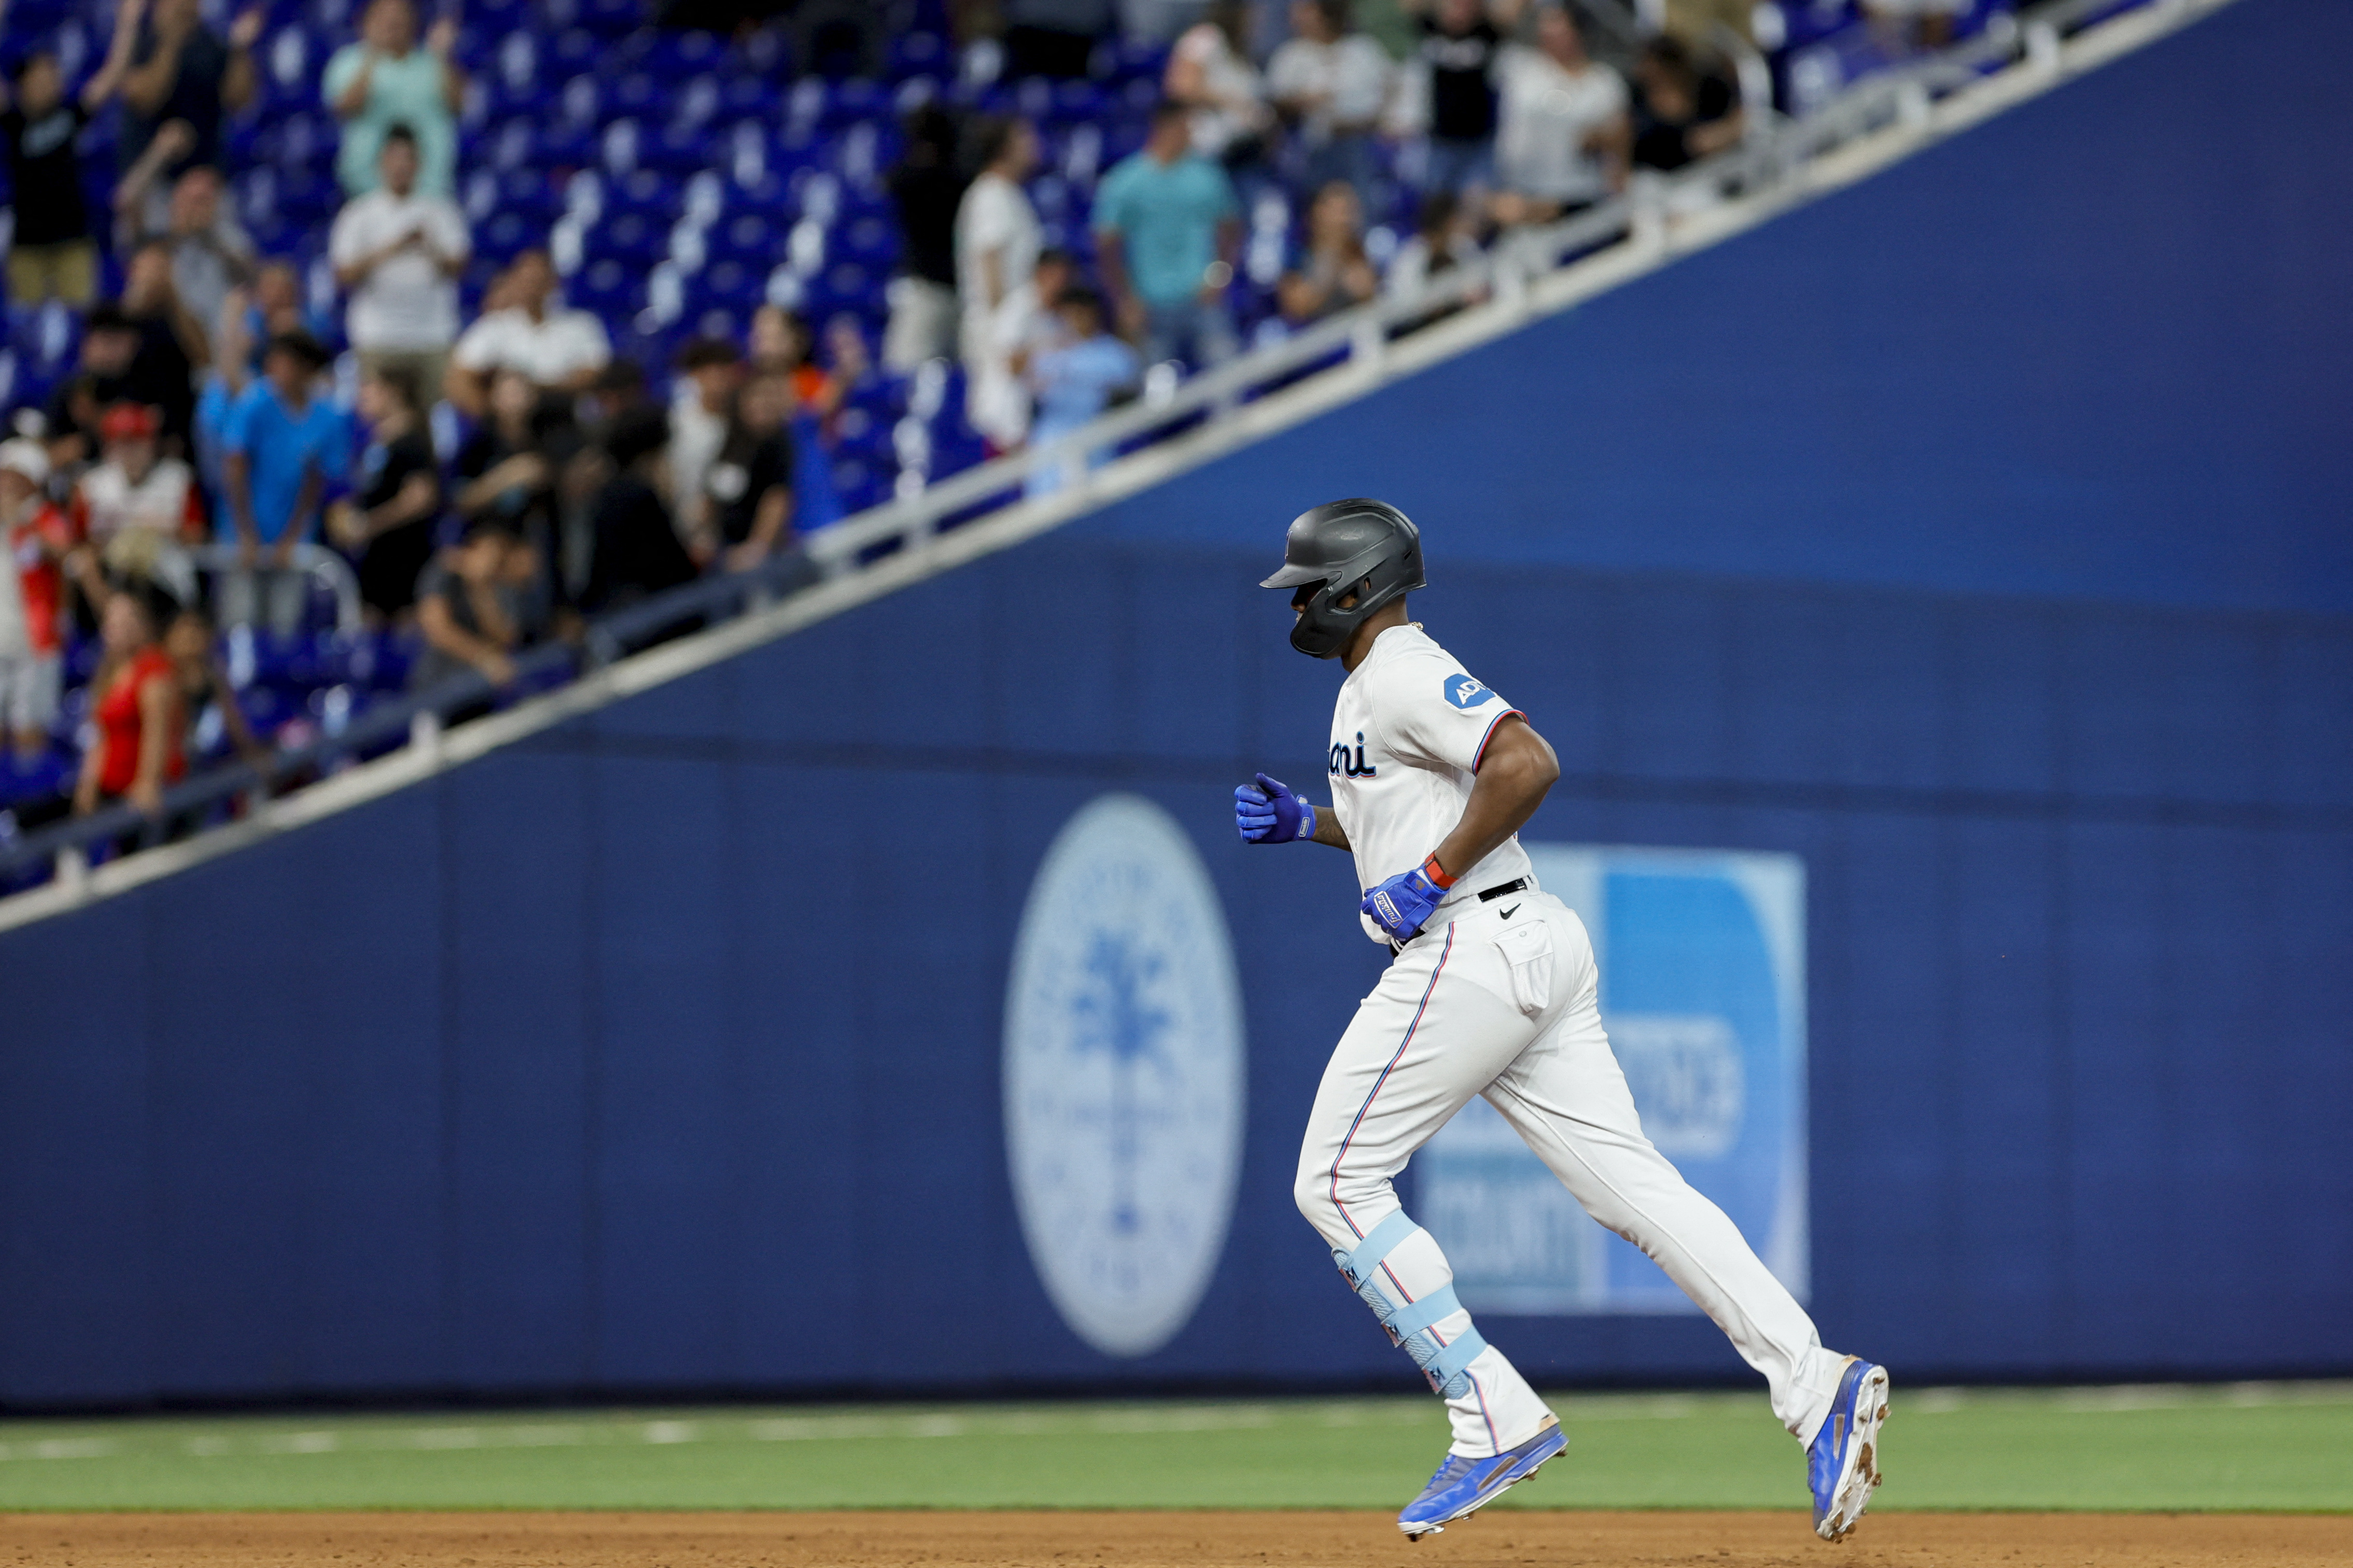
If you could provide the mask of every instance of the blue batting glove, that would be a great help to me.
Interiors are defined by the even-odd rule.
[[[1430,879],[1427,863],[1377,885],[1362,900],[1361,910],[1387,931],[1392,941],[1402,943],[1417,936],[1446,891]]]
[[[1237,827],[1243,841],[1250,843],[1282,843],[1314,837],[1316,825],[1315,807],[1284,784],[1261,773],[1255,775],[1256,784],[1238,786],[1235,791]]]

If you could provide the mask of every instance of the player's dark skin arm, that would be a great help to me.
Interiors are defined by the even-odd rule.
[[[1434,857],[1450,876],[1458,876],[1483,859],[1529,819],[1560,773],[1556,752],[1519,714],[1510,714],[1495,726],[1481,761],[1472,795],[1455,827],[1436,848]],[[1369,655],[1375,639],[1385,630],[1410,623],[1405,601],[1399,600],[1369,616],[1356,630],[1341,656],[1344,668],[1351,672]],[[1335,810],[1324,806],[1317,808],[1314,841],[1343,849],[1351,847]],[[1353,606],[1353,595],[1338,600],[1341,609]]]

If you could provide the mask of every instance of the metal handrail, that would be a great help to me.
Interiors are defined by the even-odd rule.
[[[292,569],[314,579],[335,597],[337,607],[337,631],[348,634],[359,631],[364,622],[362,599],[357,576],[348,563],[334,551],[314,543],[301,542],[294,546]],[[199,569],[221,574],[239,569],[239,546],[216,542],[193,546],[188,552]]]
[[[818,579],[854,575],[868,552],[918,548],[952,518],[1022,487],[1040,466],[1064,464],[1201,416],[1213,423],[1257,392],[1295,380],[1338,353],[1346,357],[1324,374],[1377,374],[1390,341],[1444,314],[1492,300],[1489,309],[1526,310],[1535,279],[1621,236],[1640,243],[1677,193],[1710,188],[1757,195],[1784,184],[1824,153],[1920,113],[1936,100],[1980,81],[1991,66],[2057,58],[2057,42],[2086,23],[2125,11],[2190,5],[2194,0],[2056,0],[2021,16],[2016,26],[1983,33],[1928,58],[1858,81],[1817,112],[1799,121],[1775,116],[1725,152],[1562,221],[1514,236],[1478,260],[1441,274],[1412,296],[1370,301],[1182,382],[1166,398],[1132,403],[1058,438],[989,461],[817,531],[797,550],[752,571],[691,583],[594,621],[579,644],[546,644],[516,656],[517,687],[525,689],[568,668],[592,669],[684,623],[730,618],[749,606],[769,605]],[[406,733],[414,743],[430,743],[443,716],[505,695],[470,670],[423,692],[368,708],[341,731],[277,754],[268,773],[238,761],[167,790],[156,819],[123,803],[0,843],[0,873],[126,836],[159,842],[162,824],[270,786],[272,779],[326,769]]]

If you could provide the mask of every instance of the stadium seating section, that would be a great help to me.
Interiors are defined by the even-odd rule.
[[[989,49],[956,54],[941,0],[877,0],[892,22],[881,79],[836,78],[793,58],[781,29],[740,43],[652,27],[646,0],[474,0],[464,15],[457,53],[470,79],[461,126],[458,193],[473,229],[474,258],[461,286],[468,319],[490,278],[523,248],[546,246],[556,260],[570,302],[602,317],[619,353],[638,359],[659,382],[678,344],[701,332],[740,336],[764,300],[799,310],[825,333],[846,321],[879,347],[900,240],[883,180],[900,152],[899,115],[931,97],[976,113],[1021,112],[1039,127],[1045,162],[1030,190],[1050,243],[1090,258],[1087,214],[1096,179],[1140,145],[1166,62],[1165,45],[1113,41],[1098,47],[1090,80],[997,79]],[[316,320],[341,320],[325,241],[342,195],[333,175],[338,131],[318,87],[326,58],[355,34],[357,0],[272,0],[257,53],[258,101],[232,122],[227,153],[236,212],[264,255],[301,266]],[[960,371],[941,365],[912,377],[870,375],[832,428],[832,478],[846,513],[979,461],[984,447],[964,420]],[[317,630],[289,640],[238,631],[227,649],[242,702],[260,734],[336,727],[362,705],[399,689],[414,650],[390,635]],[[1783,37],[1770,58],[1783,107],[1805,107],[1886,58],[1852,0],[1786,0]],[[71,310],[10,303],[0,358],[0,407],[37,406],[75,363],[79,328]],[[1246,338],[1279,332],[1272,294],[1299,213],[1295,195],[1267,180],[1245,186],[1249,227],[1240,313]],[[69,655],[69,695],[50,755],[30,769],[0,756],[0,844],[23,826],[5,808],[52,798],[71,774],[94,646]],[[15,0],[7,17],[12,57],[26,39],[53,37],[77,81],[102,54],[113,8],[108,0]],[[116,162],[110,112],[85,132],[83,166],[94,213],[105,213]],[[1409,229],[1412,193],[1397,183],[1388,210],[1372,213],[1368,248],[1380,262]],[[2010,0],[1975,0],[1960,29],[1974,32]]]

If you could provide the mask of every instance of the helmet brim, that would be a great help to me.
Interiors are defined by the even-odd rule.
[[[1293,563],[1287,563],[1273,574],[1261,582],[1261,586],[1267,589],[1291,588],[1310,583],[1322,583],[1330,580],[1334,573],[1331,567]]]

